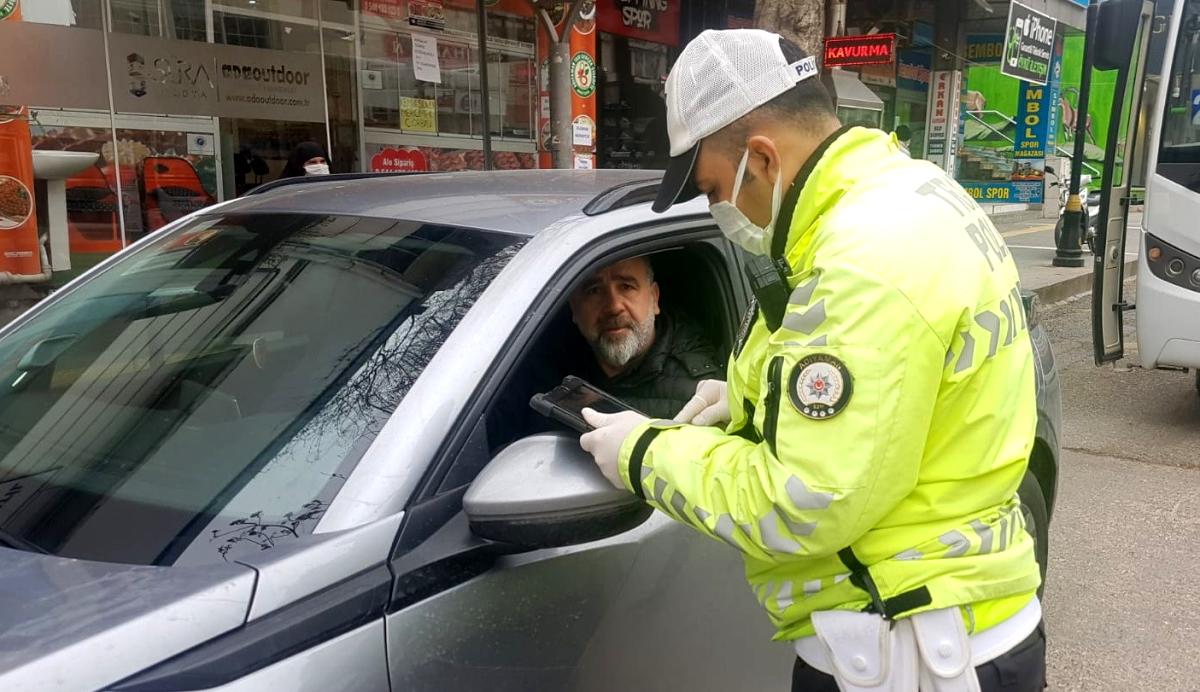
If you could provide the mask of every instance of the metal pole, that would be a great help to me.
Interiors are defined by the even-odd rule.
[[[559,43],[553,47],[553,54],[551,58],[552,104],[552,129],[554,141],[554,167],[564,169],[573,167],[572,119],[571,78],[571,49],[568,31]]]
[[[112,82],[111,59],[109,45],[109,36],[112,31],[111,3],[106,1],[105,6],[106,10],[102,15],[108,20],[103,23],[103,34],[106,80],[108,93],[110,134],[112,139],[113,157],[113,162],[117,203],[117,214],[120,231],[121,249],[127,248],[127,241],[124,192],[121,179],[122,166],[116,131],[115,105]]]
[[[476,0],[477,27],[480,58],[480,68],[479,77],[482,96],[483,140],[484,170],[492,170],[492,153],[490,127],[490,91],[489,86],[486,17],[484,0]]]
[[[1067,204],[1063,219],[1063,229],[1052,265],[1062,267],[1084,267],[1083,252],[1081,248],[1081,234],[1087,218],[1080,195],[1080,178],[1084,160],[1091,78],[1094,59],[1094,39],[1097,27],[1098,11],[1097,3],[1088,5],[1083,61],[1080,80],[1080,93],[1077,106],[1073,153]]]

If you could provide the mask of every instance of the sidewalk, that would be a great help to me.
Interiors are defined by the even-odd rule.
[[[1023,288],[1033,290],[1043,304],[1053,303],[1091,290],[1093,256],[1084,247],[1084,266],[1080,268],[1065,268],[1053,266],[1052,261],[1055,255],[1054,231],[1055,219],[1026,218],[1008,221],[1001,215],[992,217],[993,221],[1004,238],[1017,264]],[[1126,260],[1125,277],[1132,276],[1136,271],[1137,254],[1141,246],[1141,208],[1136,208],[1131,215],[1126,241]]]

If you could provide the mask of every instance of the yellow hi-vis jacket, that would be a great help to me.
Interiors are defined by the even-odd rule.
[[[874,609],[895,618],[960,605],[970,631],[986,630],[1026,605],[1039,585],[1039,571],[1016,495],[1034,440],[1036,421],[1034,361],[1013,259],[991,221],[961,187],[930,162],[911,160],[888,134],[859,127],[838,134],[792,189],[776,233],[785,231],[790,297],[780,328],[772,334],[759,314],[740,340],[727,372],[732,421],[727,430],[654,421],[637,428],[622,444],[618,467],[627,486],[662,512],[742,551],[748,582],[777,628],[776,640],[812,635],[812,611]]]

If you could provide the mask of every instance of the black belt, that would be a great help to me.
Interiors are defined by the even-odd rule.
[[[901,593],[886,599],[882,598],[877,586],[870,574],[868,567],[857,558],[849,546],[838,552],[839,559],[851,570],[850,583],[867,592],[872,602],[863,610],[881,615],[888,620],[892,620],[905,613],[932,604],[932,597],[927,587],[923,586]]]

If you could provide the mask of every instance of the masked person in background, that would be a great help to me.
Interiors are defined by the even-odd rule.
[[[292,152],[279,178],[321,175],[326,175],[330,173],[327,157],[323,148],[315,142],[307,141],[299,144]]]
[[[672,155],[654,209],[706,194],[721,231],[744,251],[757,300],[738,338],[725,381],[705,381],[673,421],[647,419],[633,412],[607,415],[584,411],[594,430],[580,439],[608,479],[674,518],[742,552],[749,584],[783,639],[795,646],[794,691],[1029,692],[1044,689],[1045,641],[1037,592],[1041,576],[1016,493],[1027,466],[1036,427],[1035,369],[1014,263],[999,233],[978,205],[938,166],[909,158],[887,133],[861,127],[840,127],[814,60],[776,34],[755,30],[704,31],[683,50],[666,81],[667,119]]]

